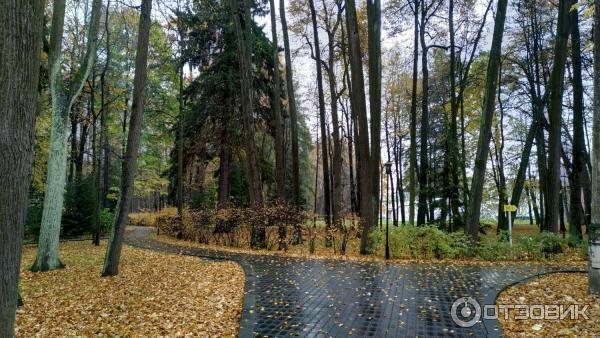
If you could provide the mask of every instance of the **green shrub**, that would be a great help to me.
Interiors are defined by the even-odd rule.
[[[109,208],[105,208],[100,211],[100,216],[101,233],[108,233],[112,227],[114,222],[115,215]]]
[[[551,255],[561,253],[563,252],[562,245],[564,240],[557,235],[557,234],[549,232],[543,232],[540,236],[540,241],[542,248],[542,252],[547,255]]]
[[[389,236],[390,246],[390,256],[398,258],[433,259],[456,258],[461,258],[472,255],[471,246],[469,242],[468,237],[461,233],[447,233],[434,226],[430,225],[418,227],[409,225],[398,227],[391,227]],[[369,235],[369,240],[380,253],[385,247],[385,231],[374,230]]]
[[[485,238],[481,239],[477,247],[477,256],[484,260],[492,260],[490,261],[505,260],[512,259],[513,256],[511,248],[509,243],[504,241],[499,241]]]
[[[69,237],[92,233],[94,232],[94,217],[96,194],[93,177],[88,175],[79,182],[68,185],[64,203],[64,209],[62,219],[62,223],[61,236]]]
[[[518,249],[522,251],[522,254],[526,256],[522,258],[539,259],[543,257],[542,251],[542,247],[541,243],[535,236],[525,235],[516,235],[515,238],[515,245]]]
[[[580,248],[582,256],[586,259],[588,259],[589,251],[589,243],[587,240],[583,240],[585,241],[582,241],[582,244]]]

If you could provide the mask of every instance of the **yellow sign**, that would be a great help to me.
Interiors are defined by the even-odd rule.
[[[506,204],[505,206],[504,204],[504,211],[507,212],[516,212],[517,210],[517,206],[515,205]]]

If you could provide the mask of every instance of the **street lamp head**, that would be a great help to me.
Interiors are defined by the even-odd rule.
[[[386,174],[391,174],[392,161],[391,163],[391,161],[387,161],[389,162],[385,163],[386,170]]]

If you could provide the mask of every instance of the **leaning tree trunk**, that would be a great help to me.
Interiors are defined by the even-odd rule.
[[[362,56],[355,4],[354,0],[348,0],[346,7],[346,17],[348,37],[348,43],[350,50],[351,84],[354,106],[353,113],[356,115],[358,128],[358,138],[356,138],[358,159],[357,166],[359,170],[360,198],[360,213],[362,226],[362,230],[360,246],[360,254],[368,254],[372,248],[368,244],[368,235],[375,223],[374,216],[377,200],[372,197],[374,193],[373,191],[371,169],[371,156],[369,146],[369,127],[367,116],[364,80],[362,66]]]
[[[301,203],[299,164],[298,126],[297,112],[293,79],[291,53],[290,48],[284,0],[280,0],[279,6],[284,45],[286,69],[286,82],[288,109],[290,116],[291,142],[292,168],[292,189],[293,195],[292,199],[296,207],[299,208]]]
[[[547,208],[546,213],[546,229],[555,233],[559,233],[559,215],[560,193],[561,130],[562,120],[561,114],[562,110],[562,99],[568,35],[569,31],[568,15],[571,3],[571,0],[560,0],[557,27],[557,32],[554,49],[554,61],[550,81],[548,85],[550,90],[548,111],[549,119],[548,173],[548,181],[546,201]]]
[[[600,64],[600,30],[596,29],[600,26],[600,0],[595,0],[594,24],[595,28],[593,37],[594,43],[594,69],[593,86],[594,90],[593,109],[593,131],[592,164],[592,212],[590,228],[588,232],[589,236],[589,261],[588,265],[589,279],[589,290],[590,294],[600,294],[600,164]]]
[[[48,163],[47,183],[45,193],[37,256],[31,271],[46,271],[64,267],[60,260],[58,251],[67,164],[68,132],[68,120],[73,104],[81,92],[95,61],[102,1],[94,0],[92,9],[85,55],[69,90],[65,86],[61,70],[62,64],[61,58],[65,8],[65,0],[54,0],[48,62],[49,66],[49,78],[52,101],[52,122]]]
[[[0,210],[0,337],[14,337],[16,309],[19,301],[18,288],[24,225],[28,203],[28,196],[31,177],[31,168],[37,99],[43,15],[44,11],[41,0],[0,0],[0,66],[0,126]]]
[[[499,0],[494,27],[493,39],[488,63],[483,107],[474,168],[469,201],[467,212],[467,220],[465,228],[465,234],[470,235],[473,241],[478,241],[480,211],[485,175],[486,164],[489,151],[489,144],[491,136],[491,128],[493,117],[500,64],[502,39],[504,31],[504,27],[508,0]]]
[[[125,228],[127,224],[129,211],[133,193],[135,176],[137,165],[138,150],[140,141],[141,132],[144,108],[144,92],[146,87],[149,38],[149,34],[151,23],[151,12],[152,0],[142,0],[140,17],[138,31],[138,37],[136,54],[132,104],[129,129],[126,150],[122,165],[122,171],[121,192],[117,212],[105,258],[102,276],[117,276],[119,269],[119,264]]]

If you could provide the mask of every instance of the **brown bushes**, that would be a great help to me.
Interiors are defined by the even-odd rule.
[[[216,211],[210,210],[194,210],[186,211],[182,220],[176,215],[164,215],[156,218],[156,224],[162,233],[181,239],[195,241],[206,244],[213,244],[240,247],[250,247],[272,249],[276,246],[280,250],[286,250],[289,244],[302,244],[302,224],[305,219],[304,213],[292,207],[285,205],[280,205],[259,209],[249,209],[235,208],[221,209]],[[288,236],[288,229],[293,230],[293,236]]]

